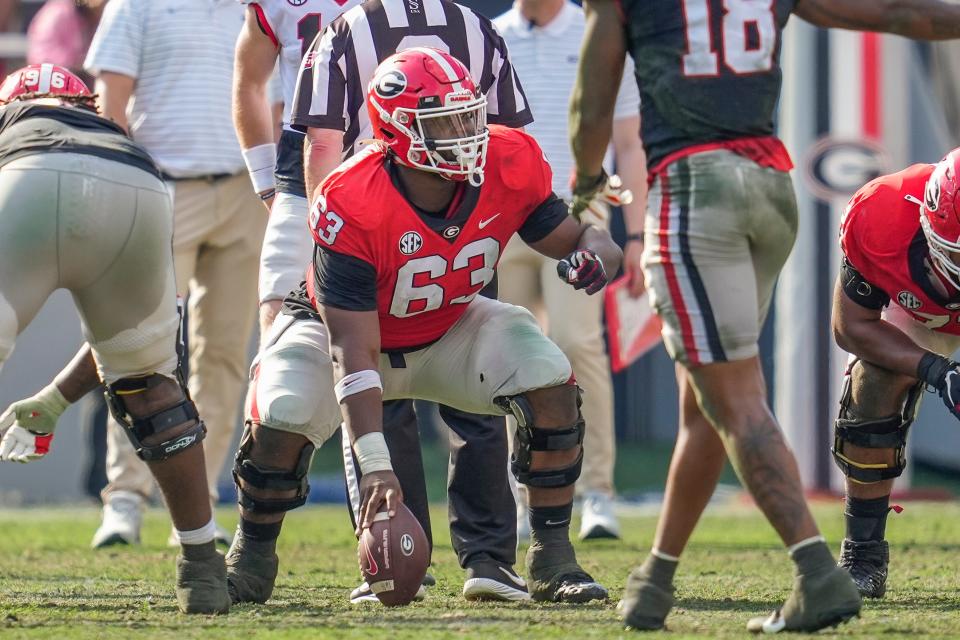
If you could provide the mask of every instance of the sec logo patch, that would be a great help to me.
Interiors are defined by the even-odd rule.
[[[900,306],[909,310],[915,310],[922,306],[921,302],[915,295],[908,291],[902,291],[897,295],[897,300]]]
[[[402,254],[407,255],[411,255],[417,252],[422,247],[423,241],[419,233],[414,231],[410,231],[403,234],[399,241],[399,249]]]

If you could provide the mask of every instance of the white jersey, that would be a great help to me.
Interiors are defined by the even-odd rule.
[[[314,39],[325,27],[342,13],[359,4],[362,0],[258,0],[254,2],[247,0],[238,0],[241,4],[248,5],[256,11],[258,23],[262,30],[274,43],[279,49],[279,70],[283,93],[284,111],[283,120],[284,128],[289,129],[290,112],[301,59],[309,49]]]

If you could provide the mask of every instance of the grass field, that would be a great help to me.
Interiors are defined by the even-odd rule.
[[[281,543],[281,571],[274,597],[266,606],[236,606],[227,617],[186,617],[176,612],[172,589],[174,551],[164,546],[169,526],[162,511],[149,512],[142,547],[92,552],[86,547],[98,522],[98,511],[91,509],[0,511],[0,638],[317,638],[375,638],[431,640],[437,638],[489,638],[517,640],[528,638],[611,638],[636,636],[621,629],[613,609],[628,570],[650,546],[654,517],[624,518],[626,540],[579,545],[585,567],[611,589],[611,602],[589,606],[473,604],[459,597],[463,578],[444,532],[438,531],[433,570],[439,582],[424,601],[403,609],[386,610],[376,605],[350,606],[345,596],[357,581],[355,542],[339,507],[317,507],[296,512],[288,520]],[[714,510],[706,517],[683,561],[677,580],[679,605],[668,622],[668,640],[692,637],[743,637],[746,618],[768,612],[784,598],[790,586],[790,564],[772,532],[752,508],[736,506]],[[960,506],[936,504],[912,504],[889,525],[894,563],[887,599],[867,604],[862,619],[819,635],[879,638],[960,638],[960,526]],[[840,504],[819,505],[817,515],[831,541],[838,541],[841,525]],[[226,525],[235,519],[231,511],[222,512],[219,520]],[[443,510],[436,511],[434,523],[445,523]]]

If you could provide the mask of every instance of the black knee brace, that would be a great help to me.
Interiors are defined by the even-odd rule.
[[[840,403],[840,412],[835,424],[834,444],[831,450],[836,463],[845,476],[856,482],[865,484],[878,482],[899,477],[906,467],[905,450],[908,431],[914,420],[921,396],[925,385],[920,383],[909,390],[900,414],[884,418],[874,419],[863,419],[851,418],[850,406],[852,398],[851,377],[849,373],[845,378]],[[895,462],[891,465],[880,463],[860,463],[847,457],[844,452],[845,442],[862,448],[885,449],[895,449]]]
[[[535,418],[531,405],[523,395],[499,399],[498,404],[515,416],[517,423],[515,450],[511,458],[511,469],[519,483],[533,487],[544,488],[556,488],[569,486],[575,483],[580,476],[583,459],[582,446],[576,461],[565,468],[549,470],[530,470],[533,451],[557,451],[568,450],[581,445],[584,439],[585,425],[580,409],[580,393],[578,388],[577,395],[577,420],[571,427],[548,429],[535,426]]]
[[[202,442],[206,433],[206,427],[200,419],[195,406],[179,376],[177,381],[184,393],[184,399],[173,406],[144,417],[132,416],[125,406],[124,396],[145,392],[168,380],[166,376],[154,373],[146,375],[122,379],[105,387],[105,395],[109,409],[114,417],[124,428],[139,457],[146,461],[154,462],[164,460]],[[146,445],[143,441],[147,438],[162,433],[190,421],[195,421],[194,425],[190,427],[183,433],[154,445]]]
[[[285,512],[303,505],[307,500],[309,493],[308,473],[315,448],[311,442],[304,445],[294,469],[290,471],[263,469],[248,457],[251,446],[249,425],[245,430],[239,449],[236,455],[233,475],[238,493],[238,502],[245,510],[260,514]],[[244,484],[260,489],[282,491],[296,490],[296,495],[291,498],[262,498],[245,491]]]

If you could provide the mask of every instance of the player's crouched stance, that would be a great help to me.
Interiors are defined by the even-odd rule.
[[[177,332],[179,326],[171,245],[173,215],[169,196],[152,159],[115,124],[98,116],[92,95],[80,79],[54,64],[32,65],[9,75],[0,88],[0,327],[0,366],[11,351],[15,340],[55,289],[69,289],[81,314],[87,344],[52,384],[31,398],[14,403],[0,417],[0,460],[28,462],[46,455],[57,420],[67,406],[103,383],[111,410],[158,481],[182,545],[177,561],[176,597],[184,613],[226,613],[229,608],[225,563],[213,544],[215,530],[207,490],[202,443],[206,429],[178,374]]]
[[[330,437],[343,419],[361,470],[359,530],[365,528],[385,505],[392,515],[402,496],[382,434],[381,400],[403,398],[427,399],[474,413],[517,416],[519,446],[511,465],[516,477],[530,488],[532,539],[527,561],[529,591],[535,600],[579,602],[605,598],[608,593],[578,565],[569,537],[574,483],[580,473],[584,424],[579,409],[579,392],[564,354],[541,332],[528,311],[476,295],[493,277],[503,247],[515,232],[543,254],[559,259],[565,280],[591,294],[600,290],[622,255],[605,231],[577,223],[551,190],[551,172],[535,142],[523,132],[486,125],[486,101],[459,60],[431,48],[413,48],[390,57],[380,65],[368,90],[368,107],[377,142],[332,173],[321,185],[309,218],[316,244],[313,263],[301,291],[289,297],[253,369],[250,420],[234,469],[240,492],[241,524],[226,562],[233,601],[266,601],[277,573],[275,544],[285,512],[306,501],[306,475],[313,449]]]
[[[960,346],[960,166],[960,149],[952,151],[937,165],[920,164],[870,182],[853,197],[843,219],[840,239],[845,258],[834,296],[833,326],[838,345],[852,354],[842,393],[840,415],[836,423],[833,451],[836,461],[847,477],[846,536],[842,544],[840,565],[848,569],[863,596],[880,597],[885,593],[889,554],[884,535],[893,482],[904,470],[907,432],[915,417],[924,387],[937,391],[953,415],[960,418],[960,377],[957,363],[948,359]]]

